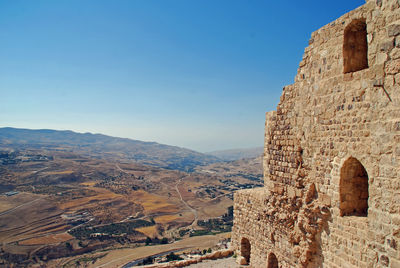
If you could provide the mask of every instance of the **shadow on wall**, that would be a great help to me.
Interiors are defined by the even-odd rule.
[[[340,192],[340,216],[356,216],[367,217],[368,213],[368,204],[369,192],[368,176],[367,172],[364,167],[356,158],[351,157],[345,161],[341,169],[340,174],[340,182],[339,186]]]
[[[345,29],[344,34],[343,53],[344,73],[348,73],[357,71],[362,70],[368,68],[368,55],[367,32],[367,27],[365,19],[358,19],[351,22]]]
[[[268,257],[267,268],[277,268],[279,267],[278,262],[278,260],[274,253],[270,253]]]
[[[250,264],[251,246],[249,240],[246,238],[242,238],[241,243],[241,256],[245,258],[246,264]]]

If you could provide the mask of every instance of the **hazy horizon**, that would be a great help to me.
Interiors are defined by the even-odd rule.
[[[125,138],[133,140],[132,138],[119,136],[113,136],[102,133],[88,132],[83,132],[75,131],[67,129],[59,129],[39,128],[38,129],[32,128],[27,128],[8,126],[0,126],[0,129],[5,128],[27,129],[30,130],[46,130],[65,131],[72,131],[76,133],[81,134],[104,135],[116,138]],[[243,150],[261,148],[264,146],[262,145],[258,146],[252,147],[229,148],[220,150],[208,151],[197,151],[205,154],[210,153],[221,152],[235,150]],[[159,143],[159,142],[151,140],[141,140],[139,141],[148,142],[154,142]],[[187,148],[188,147],[177,146],[184,148],[193,150],[195,149]],[[176,146],[178,145],[170,144],[164,144],[167,145],[172,146]]]
[[[0,125],[19,128],[70,130],[81,133],[88,132],[179,146],[202,152],[241,148],[259,147],[263,145],[265,112],[276,109],[283,86],[292,83],[305,48],[312,32],[366,1],[303,2],[229,1],[186,1],[182,0],[168,1],[155,0],[139,1],[6,1],[0,0],[0,97],[2,101],[0,108]]]

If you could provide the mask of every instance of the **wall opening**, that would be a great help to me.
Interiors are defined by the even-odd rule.
[[[350,157],[343,165],[340,172],[340,183],[339,187],[340,195],[340,216],[362,216],[366,217],[368,213],[368,199],[369,195],[368,190],[369,187],[368,182],[368,174],[363,166],[356,158]]]
[[[348,73],[357,71],[368,68],[368,55],[367,32],[367,28],[366,24],[365,19],[358,19],[353,21],[345,28],[344,32],[343,55],[344,73]]]
[[[280,267],[278,265],[278,261],[274,253],[270,253],[268,257],[268,259],[267,268],[276,268]]]
[[[242,238],[241,243],[241,256],[245,258],[247,264],[250,264],[250,262],[251,246],[249,240],[246,238]]]

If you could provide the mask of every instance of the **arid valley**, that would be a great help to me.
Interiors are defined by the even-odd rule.
[[[45,140],[28,141],[17,140],[18,130],[7,129],[13,132],[13,139],[9,138],[0,130],[1,148],[0,163],[2,194],[0,198],[0,240],[2,241],[0,258],[2,266],[14,266],[45,265],[49,267],[96,266],[111,252],[117,255],[120,250],[144,247],[144,251],[137,256],[143,257],[180,248],[206,249],[229,237],[232,224],[233,191],[240,189],[251,188],[262,185],[261,157],[225,162],[211,156],[199,155],[211,163],[193,166],[192,162],[199,161],[198,156],[191,152],[185,152],[193,157],[189,164],[179,163],[178,167],[191,167],[192,173],[171,168],[165,169],[167,160],[180,152],[178,148],[174,151],[169,146],[165,157],[166,161],[147,159],[142,152],[142,159],[146,159],[146,165],[131,159],[111,148],[103,152],[99,148],[93,153],[93,145],[90,137],[83,140],[84,134],[75,133],[76,143],[66,144],[62,138],[54,139],[60,132],[54,132]],[[134,254],[131,258],[123,259],[121,263],[136,259]],[[30,137],[43,136],[38,133],[29,135]]]

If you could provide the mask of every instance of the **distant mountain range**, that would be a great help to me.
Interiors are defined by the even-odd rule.
[[[207,155],[211,155],[216,157],[225,161],[233,161],[243,159],[255,158],[261,156],[263,153],[263,147],[255,147],[253,148],[233,149],[227,150],[215,151],[206,153]]]
[[[44,129],[39,130],[23,129],[6,127],[0,129],[0,147],[5,148],[20,149],[27,149],[31,148],[70,151],[96,158],[133,161],[142,164],[156,166],[169,169],[173,169],[185,171],[192,171],[195,166],[202,165],[206,165],[222,161],[218,157],[201,153],[191,150],[179,147],[166,145],[153,142],[146,142],[124,138],[113,137],[100,134],[82,133],[78,133],[71,131],[63,131]]]

